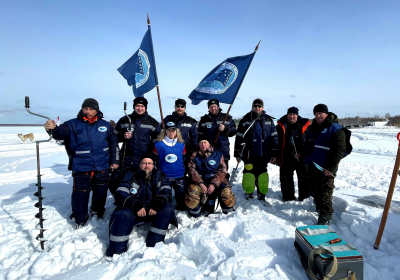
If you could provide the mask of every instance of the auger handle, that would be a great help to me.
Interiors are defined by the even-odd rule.
[[[25,108],[30,108],[29,103],[29,96],[25,96]]]
[[[124,111],[128,110],[127,109],[127,104],[128,103],[124,102]]]
[[[397,136],[397,140],[399,141],[399,148],[400,146],[400,131]]]

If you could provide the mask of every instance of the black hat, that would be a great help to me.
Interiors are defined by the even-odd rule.
[[[183,99],[177,99],[175,102],[175,107],[177,105],[181,105],[185,107],[186,107],[186,101]]]
[[[164,124],[166,130],[168,130],[170,128],[177,128],[175,123],[171,121],[168,122]]]
[[[84,100],[82,104],[82,109],[86,107],[89,107],[97,111],[99,111],[99,105],[97,101],[95,99],[91,98],[88,98]]]
[[[288,114],[293,113],[297,115],[298,115],[299,109],[298,108],[293,106],[293,107],[288,108],[287,113]]]
[[[146,98],[142,97],[138,97],[134,99],[133,107],[134,107],[138,104],[141,104],[145,106],[145,107],[147,111],[147,106],[148,102]]]
[[[329,113],[327,105],[323,104],[319,104],[315,106],[313,110],[313,112],[314,114],[318,112],[326,113],[327,114]]]
[[[149,158],[153,160],[154,163],[154,157],[152,153],[147,152],[143,154],[140,156],[140,162],[145,158]]]
[[[219,101],[218,100],[214,98],[215,99],[210,99],[207,103],[208,107],[209,107],[214,104],[216,104],[219,108]]]
[[[254,100],[252,104],[252,105],[259,104],[263,106],[264,106],[264,103],[262,99],[258,98]]]

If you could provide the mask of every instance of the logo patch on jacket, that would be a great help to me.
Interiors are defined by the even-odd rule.
[[[326,128],[320,133],[326,133],[327,132],[327,128]]]
[[[136,194],[137,193],[137,189],[133,187],[130,189],[131,194]]]
[[[97,129],[101,132],[106,132],[107,131],[107,127],[103,126],[102,126]]]
[[[216,161],[214,160],[210,160],[209,163],[211,165],[215,165],[216,163]]]
[[[174,154],[170,154],[166,156],[165,159],[167,162],[172,163],[176,161],[177,161],[177,156]]]
[[[212,126],[213,125],[209,124],[208,123],[207,128],[211,128]]]

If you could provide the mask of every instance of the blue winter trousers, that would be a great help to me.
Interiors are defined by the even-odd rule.
[[[168,203],[164,208],[156,213],[157,214],[149,217],[148,212],[146,217],[139,217],[132,210],[128,208],[116,209],[112,215],[109,224],[109,244],[106,253],[107,256],[111,256],[114,254],[120,254],[127,251],[129,236],[134,226],[146,222],[152,222],[146,239],[146,247],[154,247],[157,242],[163,242],[164,240],[170,223],[174,217],[174,208]]]

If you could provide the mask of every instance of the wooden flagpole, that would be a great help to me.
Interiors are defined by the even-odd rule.
[[[159,106],[160,113],[161,119],[162,129],[164,129],[165,128],[164,123],[162,109],[161,100],[160,95],[159,86],[158,84],[156,85],[158,98]],[[147,21],[148,25],[150,25],[150,21],[148,13],[147,15]]]
[[[397,178],[399,174],[400,160],[400,133],[398,133],[397,138],[399,142],[398,150],[396,158],[390,185],[385,205],[383,214],[381,220],[380,226],[377,235],[374,246],[374,250],[378,250],[385,226],[390,208],[390,206],[392,199]]]
[[[230,104],[230,105],[227,112],[225,117],[222,123],[223,126],[228,116],[230,111],[233,104]],[[215,140],[213,144],[214,147],[219,137],[221,131],[219,130],[219,126],[218,129],[218,133]],[[254,52],[257,52],[259,45],[261,41],[261,39],[255,48]]]

